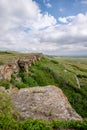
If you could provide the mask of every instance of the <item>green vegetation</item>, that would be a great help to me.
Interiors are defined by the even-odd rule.
[[[1,65],[10,61],[14,61],[14,60],[19,58],[17,57],[21,57],[24,58],[29,57],[29,53],[21,53],[15,52],[9,51],[11,52],[5,51],[0,51],[0,63]]]
[[[23,83],[30,87],[37,86],[44,86],[52,84],[50,85],[55,85],[61,88],[68,98],[68,99],[72,106],[77,112],[79,114],[84,118],[87,117],[87,82],[86,77],[87,79],[87,73],[84,71],[83,70],[86,70],[87,65],[84,69],[83,66],[85,66],[81,63],[78,64],[77,61],[72,62],[62,61],[56,58],[53,58],[43,57],[41,61],[39,61],[36,65],[32,65],[29,69],[30,72],[31,70],[31,75],[26,74],[25,72],[21,71],[19,75],[20,75],[21,78]],[[75,75],[76,75],[80,83],[80,87],[82,88],[78,88],[77,81],[75,77]],[[79,60],[80,62],[80,59]],[[82,69],[81,68],[82,66]]]
[[[54,57],[47,57],[45,56],[36,64],[29,67],[30,74],[25,73],[23,70],[22,71],[21,69],[19,74],[15,76],[13,74],[11,81],[0,81],[0,86],[4,86],[7,90],[9,88],[10,84],[14,86],[12,87],[23,88],[37,86],[55,85],[56,86],[61,88],[68,98],[68,99],[72,106],[77,112],[79,114],[84,118],[87,118],[87,58],[82,58]],[[54,130],[61,129],[59,130],[65,129],[69,129],[86,130],[87,128],[87,119],[85,119],[82,121],[58,121],[53,121],[49,122],[41,120],[35,120],[31,119],[25,120],[21,120],[21,118],[18,114],[16,110],[14,110],[14,107],[9,96],[4,92],[0,91],[0,130]],[[12,52],[0,52],[0,65],[8,61],[16,59],[18,57],[28,57],[28,54],[23,54]],[[80,88],[78,88],[76,77],[77,77],[80,84]],[[17,78],[19,78],[22,80],[17,80]],[[19,118],[19,122],[18,120]]]
[[[87,121],[86,119],[82,121],[77,121],[73,120],[69,121],[61,121],[55,120],[50,122],[38,119],[34,120],[36,119],[29,119],[22,121],[18,121],[14,120],[12,116],[8,115],[1,114],[0,117],[0,130],[55,130],[59,129],[57,130],[68,129],[83,130],[87,130]]]
[[[0,91],[0,114],[10,114],[12,112],[12,108],[13,108],[11,100],[9,96],[9,95],[2,91]]]
[[[0,81],[0,86],[2,86],[6,88],[7,90],[10,86],[10,82],[8,81]]]

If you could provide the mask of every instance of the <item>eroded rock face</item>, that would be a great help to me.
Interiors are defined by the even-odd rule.
[[[18,62],[18,66],[23,69],[24,69],[24,71],[28,73],[29,71],[29,66],[33,65],[31,64],[36,64],[38,60],[39,62],[40,58],[41,60],[42,54],[32,54],[26,59],[19,59]]]
[[[40,61],[40,59],[42,55],[40,54],[30,54],[28,58],[27,56],[27,59],[23,59],[21,58],[13,62],[10,62],[4,65],[0,66],[0,80],[9,80],[10,82],[11,78],[11,75],[19,72],[20,68],[23,68],[25,72],[27,72],[28,74],[29,70],[29,66],[32,66],[30,65],[35,64],[39,59]]]
[[[4,66],[0,66],[0,80],[10,80],[11,78],[11,74],[12,76],[13,70],[7,65],[2,65]]]
[[[15,92],[14,90],[12,93],[12,99],[14,103],[18,109],[21,115],[22,116],[28,118],[36,118],[48,120],[56,119],[67,120],[75,119],[76,120],[80,120],[82,119],[75,111],[71,106],[67,98],[63,93],[62,90],[54,86],[48,86],[44,87],[38,87],[28,88],[20,89],[20,90]]]

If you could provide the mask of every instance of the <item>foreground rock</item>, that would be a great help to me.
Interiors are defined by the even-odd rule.
[[[13,91],[12,94],[12,99],[14,103],[18,109],[21,115],[22,116],[28,118],[42,119],[49,120],[55,119],[68,120],[74,119],[76,120],[80,120],[82,119],[75,111],[71,106],[69,102],[68,101],[67,97],[63,94],[62,90],[54,86],[47,86],[45,87],[39,87],[27,88],[21,89],[18,91]]]

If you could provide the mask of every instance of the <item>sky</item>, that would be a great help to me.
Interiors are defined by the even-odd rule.
[[[68,56],[87,56],[87,0],[0,0],[0,50],[26,52],[41,52],[45,54],[51,55]]]

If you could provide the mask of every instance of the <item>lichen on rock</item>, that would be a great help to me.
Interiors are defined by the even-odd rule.
[[[66,96],[65,96],[60,88],[53,86],[49,85],[51,86],[40,87],[26,88],[21,89],[17,92],[12,94],[12,99],[14,103],[18,109],[21,115],[22,116],[26,118],[33,118],[37,119],[52,120],[54,119],[67,120],[65,121],[73,119],[76,120],[80,120],[82,119],[75,111],[71,106]]]

